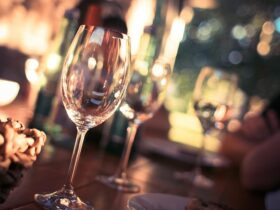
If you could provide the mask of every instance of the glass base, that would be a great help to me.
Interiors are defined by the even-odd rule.
[[[182,180],[187,181],[191,183],[196,187],[205,188],[210,188],[214,186],[214,184],[213,180],[210,179],[199,173],[196,173],[195,171],[192,171],[188,172],[176,172],[175,174],[175,178],[179,180]]]
[[[42,207],[47,210],[93,210],[93,207],[81,201],[80,199],[73,191],[69,192],[63,189],[59,191],[58,191],[48,194],[35,194],[34,198],[37,203]]]
[[[96,179],[97,180],[106,185],[110,187],[118,190],[123,192],[132,193],[136,193],[140,191],[140,187],[137,185],[133,183],[126,178],[122,178],[115,176],[97,176]]]

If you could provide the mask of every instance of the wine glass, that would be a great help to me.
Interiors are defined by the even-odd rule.
[[[151,68],[144,68],[145,61],[136,61],[135,66],[131,80],[128,86],[126,98],[121,105],[120,110],[124,116],[128,119],[129,123],[125,145],[119,166],[116,172],[113,176],[98,176],[96,179],[107,185],[118,190],[126,192],[140,192],[140,187],[129,180],[127,176],[127,166],[133,142],[138,128],[140,124],[152,117],[162,104],[164,100],[167,89],[168,82],[171,76],[171,69],[169,63],[163,59],[160,58],[155,61]]]
[[[110,117],[115,111],[123,99],[129,80],[130,58],[130,42],[128,36],[99,27],[81,25],[78,30],[69,48],[64,65],[61,78],[61,90],[63,103],[69,117],[75,124],[77,128],[77,135],[69,169],[64,186],[58,191],[48,194],[35,194],[35,201],[46,209],[56,209],[69,210],[74,209],[85,210],[93,209],[91,206],[85,203],[76,195],[72,184],[77,167],[85,135],[89,129],[100,124]]]
[[[203,136],[201,146],[195,164],[195,169],[190,172],[179,172],[174,175],[180,179],[185,179],[191,181],[194,186],[208,188],[212,187],[214,183],[212,180],[204,176],[201,171],[201,162],[204,154],[205,146],[205,138],[213,128],[220,130],[224,130],[226,126],[232,115],[232,109],[234,96],[237,86],[237,77],[235,74],[226,72],[223,70],[206,67],[201,70],[196,82],[193,95],[193,104],[196,116],[197,116],[201,124],[203,132]]]

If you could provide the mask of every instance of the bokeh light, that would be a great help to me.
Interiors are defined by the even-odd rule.
[[[245,26],[246,34],[248,38],[250,38],[254,37],[256,33],[256,29],[253,24],[249,24]]]
[[[228,58],[230,62],[231,63],[236,65],[241,63],[243,59],[243,58],[242,54],[238,51],[231,51],[229,54]]]
[[[260,55],[265,56],[269,54],[270,52],[270,46],[267,42],[263,41],[261,41],[257,46],[257,51]]]
[[[247,33],[246,34],[246,29],[241,25],[237,24],[239,25],[235,25],[232,30],[231,33],[233,37],[234,38],[239,40],[245,38]]]
[[[198,40],[203,41],[207,41],[209,38],[210,40],[212,29],[211,25],[207,22],[202,22],[199,27],[197,31],[197,35],[196,35]]]
[[[275,26],[275,30],[279,33],[280,33],[280,17],[278,17],[274,22]]]
[[[273,34],[275,30],[274,24],[270,21],[267,21],[263,24],[262,29],[263,33],[269,35]]]

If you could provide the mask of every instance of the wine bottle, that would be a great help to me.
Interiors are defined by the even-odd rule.
[[[55,99],[58,86],[64,58],[67,50],[76,32],[78,25],[79,12],[76,8],[72,10],[66,11],[59,30],[51,44],[51,46],[46,54],[42,59],[40,66],[42,69],[47,79],[46,83],[40,88],[37,98],[34,112],[33,117],[29,123],[29,127],[34,127],[42,130],[46,130],[45,124],[52,111],[53,105]]]
[[[68,148],[72,148],[74,143],[73,139],[76,134],[76,128],[73,123],[69,119],[64,107],[61,97],[60,88],[57,87],[56,95],[53,100],[52,106],[52,110],[44,124],[44,128],[47,132],[52,142],[57,145]],[[75,34],[76,30],[78,27],[78,23],[82,24],[91,25],[100,25],[100,17],[101,5],[99,2],[91,1],[82,1],[77,7],[80,12],[81,16],[79,17],[79,21],[75,21],[76,23],[74,33],[71,37],[71,39],[64,51],[64,55],[66,54],[71,41]],[[98,141],[101,137],[100,133],[101,133],[100,129],[102,126],[100,125],[91,130],[87,134],[86,140],[94,138],[94,142]]]

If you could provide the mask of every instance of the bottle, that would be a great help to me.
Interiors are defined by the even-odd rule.
[[[126,139],[126,134],[128,125],[128,121],[122,114],[118,108],[112,117],[110,118],[103,124],[102,129],[102,136],[100,144],[101,148],[105,149],[109,153],[117,155],[121,155],[123,150]],[[127,33],[127,27],[125,22],[122,18],[122,17],[117,14],[111,14],[103,18],[102,24],[105,28],[109,28],[109,29],[118,31],[122,33]],[[133,150],[132,148],[132,152],[133,154]]]
[[[139,65],[143,65],[143,63],[149,67],[153,63],[154,59],[158,56],[162,39],[163,29],[161,25],[164,25],[166,9],[167,9],[164,3],[157,2],[156,10],[156,14],[152,25],[145,27],[144,32],[142,36],[137,54],[135,58],[133,68],[138,68]],[[103,148],[108,152],[117,155],[121,155],[125,144],[127,132],[128,125],[128,121],[123,115],[119,109],[115,113],[112,118],[105,122],[102,132],[102,137],[100,145]],[[118,30],[123,33],[127,33],[127,28],[124,32],[120,30],[123,29],[123,24],[121,24],[121,20],[116,17],[111,20],[109,16],[108,21],[105,20],[106,26],[107,28],[111,28],[114,30]],[[134,142],[132,148],[131,154],[131,158],[134,158],[137,153],[137,145],[141,137],[141,131],[142,129],[140,125],[137,131]]]
[[[37,98],[34,112],[32,120],[29,123],[29,127],[34,127],[46,131],[46,122],[52,111],[53,105],[57,92],[58,85],[60,80],[60,76],[65,55],[70,44],[76,32],[78,25],[79,12],[76,8],[65,12],[64,18],[62,20],[60,28],[51,45],[51,46],[46,54],[43,58],[40,66],[43,70],[45,76],[47,80],[45,84],[40,88]]]
[[[81,0],[77,7],[80,12],[80,16],[79,21],[81,24],[89,25],[98,26],[101,24],[101,19],[103,7],[103,1],[99,0]]]
[[[52,108],[51,112],[45,121],[44,125],[44,129],[47,133],[53,144],[66,148],[73,148],[75,141],[73,141],[76,134],[76,128],[72,121],[69,118],[64,107],[61,96],[60,89],[61,88],[57,88],[56,94],[53,101]],[[78,28],[78,23],[82,24],[91,25],[100,25],[101,11],[101,6],[100,2],[96,1],[82,1],[77,7],[81,14],[79,21],[75,21],[76,23],[76,29]],[[92,142],[98,142],[101,138],[101,130],[102,126],[98,126],[89,130],[86,136],[85,142],[88,142],[89,139],[91,143]],[[64,56],[66,53],[71,41],[75,34],[73,35],[70,42],[66,45]],[[60,73],[59,76],[60,79]]]

